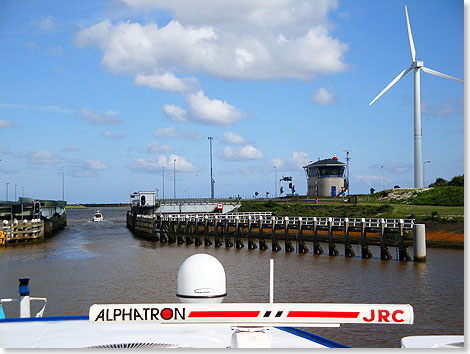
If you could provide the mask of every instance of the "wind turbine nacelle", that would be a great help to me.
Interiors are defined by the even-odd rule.
[[[424,62],[422,61],[414,61],[412,65],[413,68],[420,68],[424,66]]]

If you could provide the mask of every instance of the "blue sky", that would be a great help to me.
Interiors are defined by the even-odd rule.
[[[337,156],[345,162],[345,150],[351,150],[350,173],[351,193],[367,193],[371,187],[381,191],[384,175],[386,187],[413,187],[413,76],[410,72],[372,106],[367,105],[392,79],[411,64],[404,10],[405,1],[309,1],[281,0],[277,1],[121,0],[97,1],[0,1],[1,85],[0,92],[0,199],[5,199],[8,181],[9,199],[22,195],[44,199],[62,199],[62,170],[65,177],[65,198],[69,203],[102,202],[127,202],[129,193],[140,190],[162,190],[162,173],[165,169],[165,197],[174,196],[173,171],[176,167],[176,197],[210,197],[209,135],[213,137],[213,164],[216,196],[274,194],[275,166],[277,177],[292,175],[298,194],[306,194],[306,179],[302,166],[311,161]],[[423,145],[426,184],[440,177],[448,179],[464,173],[464,84],[422,73],[421,82]],[[429,68],[464,80],[464,2],[455,0],[408,1],[407,5],[417,56]]]

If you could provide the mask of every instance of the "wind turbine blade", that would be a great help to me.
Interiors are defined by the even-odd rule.
[[[412,66],[408,67],[410,68],[404,70],[386,87],[368,104],[371,105],[379,98],[390,88],[405,75],[412,69]]]
[[[447,75],[436,71],[425,67],[424,66],[420,68],[427,73],[449,79],[455,80],[460,82],[464,82],[463,80]]]
[[[413,63],[415,60],[416,53],[415,49],[412,35],[408,14],[407,7],[405,4],[405,10],[407,25],[408,35],[410,47],[411,56]]]

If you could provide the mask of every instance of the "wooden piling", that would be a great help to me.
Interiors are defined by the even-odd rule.
[[[343,223],[345,224],[343,225],[344,231],[344,241],[345,253],[345,257],[354,257],[355,255],[355,253],[349,241],[349,220],[348,218],[344,218]]]
[[[235,247],[238,249],[245,247],[240,237],[240,228],[239,217],[237,214],[235,217]]]
[[[303,222],[302,217],[299,217],[298,222],[298,229],[296,239],[297,237],[298,253],[304,254],[309,252],[308,248],[305,243],[303,239]]]
[[[214,244],[216,248],[221,247],[222,244],[219,237],[219,227],[218,222],[219,220],[217,215],[215,216],[214,227],[214,234],[215,232],[214,240]]]
[[[205,215],[204,218],[204,244],[205,246],[209,246],[212,245],[212,242],[209,237],[208,219],[208,215]]]
[[[285,248],[285,252],[293,252],[294,250],[294,248],[290,239],[289,238],[289,217],[286,216],[284,219],[284,234]]]
[[[261,215],[260,214],[258,223],[259,229],[259,248],[262,252],[262,250],[267,250],[268,248],[266,240],[264,238],[263,220],[263,216]]]
[[[391,255],[386,245],[385,236],[385,221],[382,217],[380,220],[379,226],[380,240],[380,247],[381,251],[380,252],[380,256],[381,260],[388,260],[392,259]]]
[[[233,247],[233,243],[231,239],[230,238],[229,229],[229,225],[228,218],[225,218],[224,228],[225,242],[225,247]]]
[[[276,217],[274,216],[273,215],[271,219],[272,225],[272,234],[271,238],[272,242],[272,251],[280,251],[281,249],[281,247],[279,243],[276,238]]]
[[[318,230],[317,225],[318,227],[318,222],[316,217],[314,217],[313,220],[312,231],[313,229],[313,254],[315,255],[319,255],[324,253],[324,252],[318,240]]]
[[[256,249],[257,247],[257,245],[255,241],[252,236],[252,217],[250,214],[248,217],[248,229],[247,233],[248,243],[248,249]]]
[[[177,223],[177,229],[176,227],[177,233],[177,244],[180,245],[184,243],[185,243],[184,236],[183,238],[183,233],[181,229],[181,219],[182,215],[179,214],[178,216]]]
[[[328,220],[328,227],[329,245],[329,255],[332,256],[337,256],[339,253],[334,242],[333,237],[333,221],[331,217],[329,217]]]
[[[410,255],[408,253],[407,248],[404,243],[403,237],[404,233],[404,223],[403,219],[400,219],[399,222],[398,246],[399,248],[399,260],[402,261],[410,261],[411,259]]]
[[[370,250],[368,244],[367,246],[366,233],[366,222],[365,218],[362,218],[361,221],[361,257],[365,259],[372,258],[372,253]]]

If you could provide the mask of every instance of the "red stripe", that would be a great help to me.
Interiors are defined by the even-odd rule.
[[[192,317],[203,318],[226,317],[256,317],[259,315],[260,311],[191,311],[188,317]]]
[[[349,312],[327,311],[289,311],[287,317],[303,317],[326,318],[357,318],[360,312]]]

